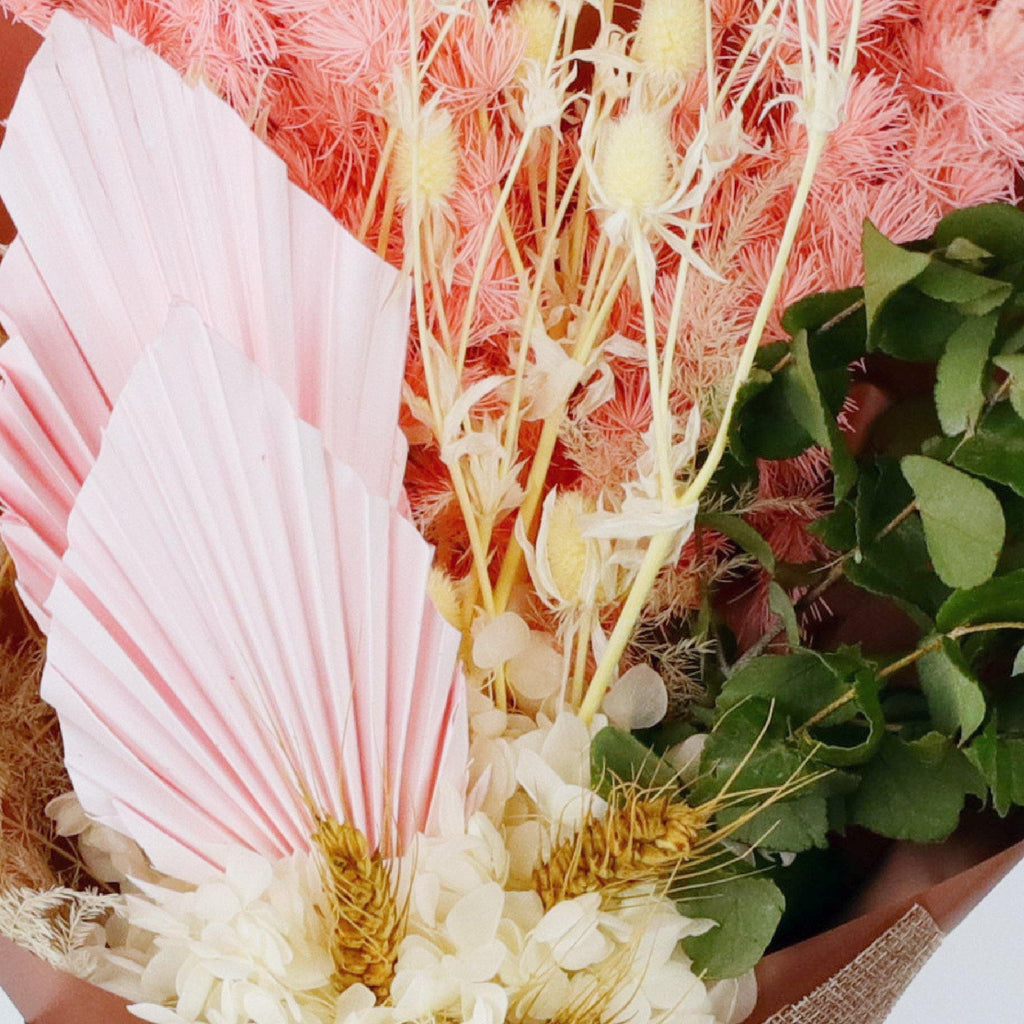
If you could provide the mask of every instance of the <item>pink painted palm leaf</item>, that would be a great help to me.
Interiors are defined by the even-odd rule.
[[[372,493],[399,501],[406,444],[396,428],[408,325],[408,289],[402,277],[338,226],[328,212],[287,180],[285,166],[226,105],[203,88],[190,88],[156,56],[121,32],[112,40],[59,11],[26,75],[0,154],[0,190],[20,233],[0,267],[0,317],[14,341],[0,349],[0,369],[8,384],[0,393],[0,488],[6,507],[0,530],[15,559],[23,595],[46,628],[45,603],[64,548],[64,524],[113,406],[142,351],[160,331],[175,300],[189,303],[216,332],[243,351],[280,386],[300,417],[322,430],[328,449],[352,466]]]
[[[325,448],[322,434],[296,417],[284,392],[236,349],[212,336],[194,310],[180,306],[124,385],[94,466],[80,491],[68,524],[68,548],[50,599],[52,619],[42,693],[59,713],[71,779],[87,813],[137,839],[159,869],[195,881],[221,862],[224,844],[241,845],[273,857],[308,847],[314,812],[331,814],[361,827],[373,844],[397,840],[400,846],[425,825],[442,782],[463,789],[467,738],[461,679],[454,668],[460,639],[426,597],[433,551],[408,521]]]

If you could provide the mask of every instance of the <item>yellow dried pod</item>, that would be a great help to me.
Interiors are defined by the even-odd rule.
[[[415,189],[420,204],[425,208],[437,205],[447,200],[454,190],[458,172],[458,139],[449,111],[435,105],[427,105],[412,116],[410,125],[399,122],[392,167],[393,180],[400,200],[406,205],[411,203]]]
[[[573,603],[581,601],[584,577],[587,570],[588,544],[582,532],[581,517],[595,511],[594,502],[578,492],[559,492],[547,518],[546,555],[551,574],[558,591],[567,602]]]

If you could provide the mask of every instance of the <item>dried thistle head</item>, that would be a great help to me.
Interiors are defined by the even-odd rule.
[[[617,119],[607,121],[600,126],[597,147],[596,176],[611,208],[639,214],[659,208],[671,198],[673,187],[674,151],[668,129],[668,122],[665,113],[634,104]]]
[[[392,167],[392,179],[403,206],[411,207],[416,203],[424,211],[446,205],[454,191],[457,182],[459,163],[458,135],[451,114],[434,99],[420,104],[418,99],[410,98],[404,85],[398,85],[395,94],[395,127],[397,135]]]
[[[330,928],[330,950],[335,966],[333,979],[339,992],[356,983],[361,983],[371,990],[380,1003],[387,998],[394,975],[399,943],[404,933],[405,915],[396,900],[388,867],[379,853],[370,853],[366,838],[358,829],[330,818],[321,818],[312,837],[314,844],[321,853],[324,890]]]
[[[523,61],[533,60],[543,64],[547,62],[552,52],[559,29],[559,14],[555,6],[548,0],[517,0],[509,10],[509,16],[515,26],[522,32],[525,42],[523,54]]]
[[[656,75],[683,82],[692,78],[704,68],[706,61],[705,21],[706,13],[706,0],[644,0],[631,53],[633,57]]]

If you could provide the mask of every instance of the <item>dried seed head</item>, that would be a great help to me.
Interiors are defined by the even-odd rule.
[[[598,141],[596,172],[602,190],[611,206],[624,211],[637,212],[654,209],[667,202],[672,193],[672,146],[664,115],[634,105],[619,118],[602,125]]]
[[[553,46],[558,28],[559,19],[557,9],[547,0],[518,0],[509,11],[513,23],[523,34],[525,41],[523,60],[534,60],[543,64],[547,62]]]
[[[546,909],[563,900],[590,892],[600,892],[611,895],[634,883],[670,879],[679,865],[691,858],[693,848],[707,824],[708,810],[670,800],[668,796],[646,797],[631,788],[614,795],[604,819],[591,818],[574,837],[561,843],[534,872],[533,883]]]
[[[645,0],[637,28],[632,55],[657,75],[685,81],[693,77],[704,67],[706,58],[705,27],[705,0]]]
[[[394,973],[399,944],[404,930],[404,916],[397,905],[389,872],[379,854],[369,854],[365,837],[358,829],[331,819],[322,819],[311,838],[323,857],[323,880],[331,930],[330,950],[335,966],[333,980],[339,992],[356,983],[363,983],[381,1001],[387,998]]]
[[[410,118],[400,118],[392,168],[394,181],[399,198],[404,205],[412,204],[414,186],[420,203],[425,209],[444,203],[453,192],[457,181],[458,163],[458,140],[450,113],[436,104],[428,104],[416,110]]]

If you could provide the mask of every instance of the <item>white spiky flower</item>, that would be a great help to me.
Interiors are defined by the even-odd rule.
[[[592,154],[585,145],[581,154],[589,172],[595,207],[602,216],[602,230],[617,247],[633,252],[637,259],[641,287],[650,294],[654,285],[656,264],[653,241],[662,241],[707,277],[719,277],[684,238],[689,222],[682,214],[699,209],[710,181],[702,172],[707,134],[703,125],[681,158],[677,155],[668,131],[669,108],[648,106],[638,93],[626,111],[617,118],[588,122],[584,132],[591,136]]]
[[[182,891],[169,885],[143,884],[141,895],[127,897],[129,922],[154,934],[156,952],[140,970],[138,985],[142,996],[132,1013],[151,1024],[248,1024],[252,1021],[288,1021],[297,1024],[333,1024],[335,1016],[331,976],[335,966],[329,952],[327,916],[316,910],[322,899],[321,873],[315,856],[301,853],[274,863],[239,848],[228,852],[226,869],[197,887]]]
[[[517,0],[509,10],[509,17],[524,36],[523,61],[536,61],[541,66],[545,65],[554,52],[560,21],[559,10],[548,0]]]
[[[659,76],[680,81],[689,80],[704,68],[706,60],[706,0],[645,0],[635,34],[631,55],[644,65],[645,69]]]

